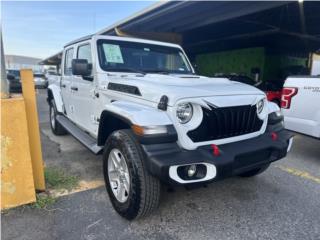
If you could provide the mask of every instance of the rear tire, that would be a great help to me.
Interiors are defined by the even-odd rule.
[[[121,216],[129,220],[142,217],[147,215],[157,208],[160,200],[160,181],[149,174],[144,162],[144,156],[140,145],[133,134],[130,130],[119,130],[112,133],[107,140],[105,146],[103,156],[103,169],[105,182],[109,197],[114,208]],[[127,169],[128,173],[129,184],[127,184],[129,190],[126,193],[121,199],[114,191],[120,191],[121,187],[120,186],[124,182],[113,180],[114,172],[110,171],[110,162],[114,153],[118,154],[119,158],[115,157],[115,159],[121,159],[125,160],[124,169]],[[121,179],[121,170],[117,174]]]
[[[57,113],[58,115],[56,108],[54,101],[55,100],[51,100],[50,103],[49,109],[50,125],[51,128],[53,133],[56,135],[66,135],[68,133],[64,128],[56,119]]]
[[[238,175],[241,177],[252,177],[258,175],[267,170],[270,165],[271,164],[267,164],[262,167],[258,168],[245,172],[241,174]]]

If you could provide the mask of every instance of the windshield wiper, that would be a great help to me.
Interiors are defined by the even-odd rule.
[[[132,68],[108,68],[105,70],[115,72],[128,72],[139,73],[145,75],[146,75],[146,71],[145,73],[144,71]]]

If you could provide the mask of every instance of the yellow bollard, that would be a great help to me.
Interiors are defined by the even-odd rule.
[[[20,71],[22,86],[23,97],[25,102],[28,128],[30,149],[31,157],[33,172],[34,184],[36,189],[41,191],[45,190],[45,184],[43,163],[41,146],[38,116],[36,101],[35,89],[33,77],[33,73],[31,69],[24,69]]]
[[[4,209],[14,207],[36,201],[33,176],[32,170],[31,157],[29,147],[29,143],[27,121],[24,100],[20,95],[19,97],[5,99],[1,99],[1,209]]]

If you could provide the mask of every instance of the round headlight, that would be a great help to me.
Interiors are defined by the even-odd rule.
[[[193,115],[193,108],[191,104],[189,103],[182,103],[177,106],[177,110],[176,112],[177,118],[178,118],[180,123],[184,124],[190,121]]]
[[[259,114],[263,111],[264,105],[264,99],[260,100],[256,105],[258,114]]]

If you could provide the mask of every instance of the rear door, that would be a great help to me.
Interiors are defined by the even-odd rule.
[[[93,135],[96,135],[96,132],[98,124],[97,119],[94,117],[96,97],[95,94],[95,83],[93,75],[93,69],[91,72],[91,76],[88,77],[74,76],[73,84],[72,85],[73,89],[75,89],[73,97],[73,102],[75,109],[75,123],[85,130],[86,130]],[[86,42],[78,45],[77,49],[76,58],[81,59],[86,59],[91,66],[91,70],[92,68],[92,62],[93,56],[92,58],[91,42]]]
[[[63,57],[63,66],[61,80],[60,85],[61,93],[63,101],[66,114],[70,120],[74,120],[74,107],[72,104],[72,93],[71,88],[73,79],[72,72],[72,60],[74,56],[74,49],[75,48],[72,47],[65,49]]]

